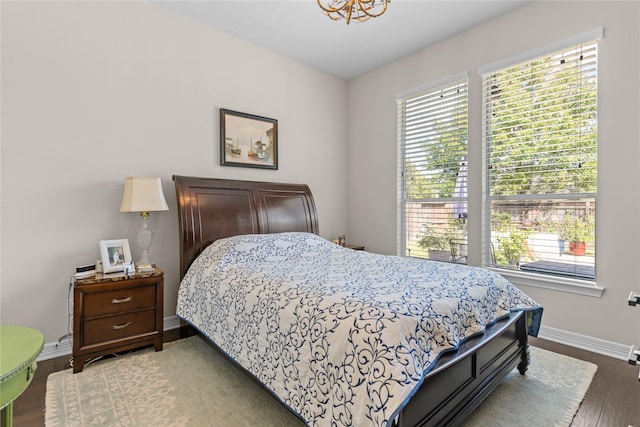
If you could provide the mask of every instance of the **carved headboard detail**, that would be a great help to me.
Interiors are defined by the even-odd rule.
[[[304,184],[295,184],[247,181],[181,176],[173,176],[177,196],[180,240],[180,278],[184,276],[192,262],[209,244],[218,239],[241,234],[261,234],[291,231],[303,231],[318,234],[318,221],[314,199],[308,186]]]

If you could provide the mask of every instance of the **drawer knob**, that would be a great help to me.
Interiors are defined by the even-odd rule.
[[[132,297],[130,296],[125,298],[119,299],[112,299],[112,304],[118,304],[127,303],[132,301]]]
[[[112,329],[116,330],[120,330],[128,327],[132,325],[132,322],[128,322],[126,323],[125,323],[117,325],[113,325],[112,328]]]

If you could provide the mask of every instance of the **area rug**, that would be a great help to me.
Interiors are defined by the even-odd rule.
[[[492,393],[472,414],[462,427],[488,426],[495,427],[509,427],[525,425],[529,427],[551,427],[570,426],[597,370],[597,365],[534,347],[530,347],[531,363],[525,375],[520,375],[517,369],[510,373]],[[520,406],[508,402],[521,402]]]
[[[47,381],[45,423],[47,427],[99,426],[227,426],[231,427],[254,426],[273,427],[304,426],[303,422],[283,406],[271,395],[201,338],[196,336],[165,344],[163,352],[155,352],[151,348],[95,362],[85,366],[81,373],[73,374],[70,369],[51,374]],[[464,426],[515,426],[526,422],[526,426],[569,426],[587,390],[596,370],[596,365],[533,347],[531,351],[532,363],[525,377],[514,371],[472,415]],[[507,401],[521,403],[516,411],[513,405],[503,404]]]

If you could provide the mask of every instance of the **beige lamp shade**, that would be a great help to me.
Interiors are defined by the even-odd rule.
[[[169,209],[162,190],[161,179],[158,177],[125,177],[124,191],[120,211],[123,212],[140,212],[163,211]]]

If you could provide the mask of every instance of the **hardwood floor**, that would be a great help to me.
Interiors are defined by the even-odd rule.
[[[581,427],[640,427],[640,382],[638,378],[639,367],[630,365],[626,362],[556,343],[535,338],[530,338],[530,343],[535,346],[597,364],[598,370],[573,422],[572,426]],[[44,426],[44,418],[46,382],[48,374],[68,368],[69,356],[39,362],[35,377],[30,386],[14,403],[14,427]],[[177,330],[165,332],[165,343],[178,338]]]
[[[572,427],[640,427],[640,383],[638,376],[640,367],[631,365],[627,362],[561,344],[530,337],[530,344],[541,348],[596,364],[598,368],[590,387],[572,423]]]

